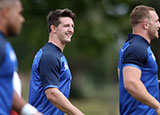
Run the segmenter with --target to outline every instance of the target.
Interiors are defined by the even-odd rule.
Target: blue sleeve
[[[128,48],[124,53],[123,62],[121,63],[126,64],[134,64],[140,67],[142,67],[145,63],[146,62],[148,53],[147,52],[147,46],[144,45],[139,43],[135,43],[131,44]]]
[[[54,87],[58,88],[59,84],[60,68],[60,61],[59,63],[58,59],[55,58],[55,56],[47,54],[45,55],[42,54],[42,55],[39,66],[39,70],[40,76],[42,83],[44,89],[46,89],[50,87]]]

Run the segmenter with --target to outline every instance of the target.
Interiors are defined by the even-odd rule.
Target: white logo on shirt
[[[16,61],[16,57],[15,53],[11,50],[9,53],[9,54],[11,61]]]
[[[125,50],[121,49],[121,53],[122,52]]]
[[[68,68],[68,66],[66,62],[64,65],[65,70],[69,69]]]
[[[152,52],[152,57],[155,62],[155,57],[153,53]]]

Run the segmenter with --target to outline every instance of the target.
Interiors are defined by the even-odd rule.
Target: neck
[[[49,38],[48,42],[52,43],[61,49],[62,53],[63,52],[65,45],[61,43],[59,39],[58,40],[57,36],[50,34],[49,33]]]
[[[148,35],[147,31],[144,30],[137,27],[134,27],[133,30],[133,32],[131,33],[142,36],[143,38],[147,40],[150,45],[151,40]]]

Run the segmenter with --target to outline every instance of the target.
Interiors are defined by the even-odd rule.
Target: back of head
[[[21,1],[19,0],[0,0],[0,10],[4,8],[6,8],[12,6],[15,1]]]
[[[145,19],[149,19],[150,17],[149,12],[151,11],[155,11],[155,9],[151,7],[142,5],[138,5],[140,6],[136,6],[132,11],[130,15],[130,21],[132,25],[132,27],[133,27],[140,23]]]
[[[74,22],[75,16],[75,15],[71,10],[66,8],[67,9],[58,9],[54,11],[50,11],[47,17],[48,27],[49,32],[51,32],[50,26],[53,25],[57,27],[60,23],[59,18],[62,17],[70,17]]]

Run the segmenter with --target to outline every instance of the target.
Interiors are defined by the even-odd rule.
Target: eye
[[[69,27],[69,24],[65,24],[64,27]]]

